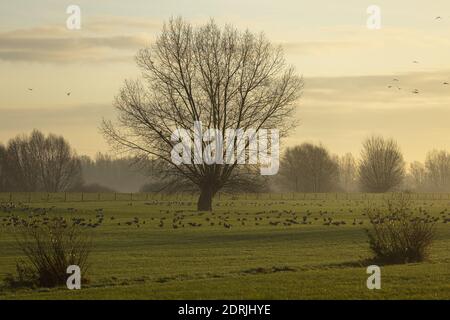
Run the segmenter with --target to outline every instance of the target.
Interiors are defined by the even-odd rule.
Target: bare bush
[[[378,207],[374,208],[369,207],[365,209],[365,213],[369,217],[371,228],[366,230],[369,240],[370,248],[374,255],[374,260],[384,263],[405,263],[420,262],[426,259],[433,240],[435,235],[435,221],[426,215],[416,215],[411,209],[412,202],[407,194],[400,194],[387,202],[387,211],[384,211]]]
[[[26,219],[21,219],[14,216],[14,225],[13,230],[18,246],[25,256],[24,259],[18,261],[16,267],[16,276],[10,276],[6,279],[10,286],[16,287],[21,286],[28,286],[53,287],[65,284],[68,276],[66,272],[68,266],[72,265],[76,265],[80,267],[83,281],[86,282],[86,275],[88,268],[88,258],[91,251],[91,237],[79,225],[68,223],[64,218],[58,217],[42,221],[38,218]]]

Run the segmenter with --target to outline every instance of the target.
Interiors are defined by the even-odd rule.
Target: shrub
[[[69,223],[63,218],[57,217],[40,220],[39,218],[24,220],[26,219],[17,219],[14,228],[14,232],[17,244],[26,257],[16,263],[16,277],[12,276],[7,276],[7,282],[11,287],[27,286],[53,287],[61,285],[65,285],[68,275],[66,272],[68,265],[76,265],[80,267],[83,278],[82,281],[86,282],[86,273],[88,269],[88,259],[91,249],[91,236],[85,232],[83,228],[74,223]]]
[[[420,262],[426,259],[433,240],[435,235],[435,221],[421,211],[422,216],[416,215],[411,209],[411,201],[409,196],[405,194],[401,194],[397,198],[387,202],[387,211],[377,208],[366,208],[366,213],[370,220],[371,228],[366,230],[369,240],[369,246],[374,255],[374,260],[384,263],[405,263]]]

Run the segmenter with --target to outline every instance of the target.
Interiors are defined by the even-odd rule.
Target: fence
[[[174,194],[152,193],[41,193],[32,192],[28,193],[0,193],[0,202],[21,202],[25,203],[44,202],[74,202],[97,201],[196,201],[198,198],[198,194],[192,193],[178,193]],[[234,200],[268,200],[279,201],[292,200],[296,201],[307,200],[381,200],[390,198],[395,194],[391,193],[374,194],[376,193],[242,193],[238,194],[218,193],[214,199],[219,200],[227,201]],[[411,193],[410,196],[413,200],[450,200],[450,193]]]

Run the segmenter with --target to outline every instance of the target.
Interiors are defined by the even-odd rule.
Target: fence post
[[[83,203],[84,199],[84,194],[82,191],[81,196],[81,200]]]

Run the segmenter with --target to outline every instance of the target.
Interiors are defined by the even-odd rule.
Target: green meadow
[[[56,197],[44,194],[22,194],[20,200],[15,194],[13,201],[20,204],[9,212],[0,208],[0,299],[450,299],[450,200],[446,194],[428,200],[427,195],[417,196],[413,206],[436,219],[437,233],[428,261],[421,263],[381,266],[381,290],[369,290],[366,286],[367,277],[365,260],[371,256],[364,229],[370,226],[362,211],[369,201],[384,205],[383,196],[374,197],[335,194],[300,196],[292,195],[264,196],[216,197],[213,212],[197,212],[194,197],[150,197],[146,195],[84,195],[82,202],[79,194],[61,194]],[[15,272],[16,261],[23,257],[15,242],[7,217],[11,214],[26,216],[34,208],[45,208],[46,215],[65,216],[69,218],[81,218],[94,240],[87,277],[90,281],[79,290],[69,290],[65,288],[9,288],[3,282],[7,274]],[[4,194],[0,201],[9,201],[9,195]]]

